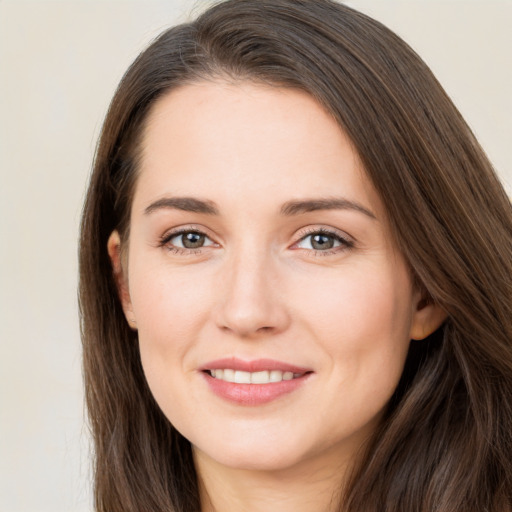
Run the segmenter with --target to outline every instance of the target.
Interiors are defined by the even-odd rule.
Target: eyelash
[[[342,235],[337,231],[324,228],[308,228],[306,232],[302,233],[298,241],[292,245],[296,246],[309,237],[313,237],[315,235],[321,235],[332,238],[337,242],[339,242],[340,245],[331,249],[324,250],[314,249],[304,249],[297,247],[297,250],[305,250],[312,253],[315,256],[326,256],[346,251],[352,249],[355,245],[354,241]]]
[[[211,246],[218,245],[203,231],[196,228],[188,227],[167,233],[160,238],[158,246],[167,248],[172,254],[185,255],[196,255],[200,253],[203,248]],[[296,246],[308,238],[317,235],[321,235],[332,238],[341,245],[330,249],[321,250],[319,249],[306,249],[297,247],[293,250],[304,250],[316,256],[326,256],[352,249],[355,245],[353,241],[341,235],[336,231],[323,228],[309,228],[307,231],[302,233],[297,241],[292,246]],[[194,234],[202,236],[211,241],[212,243],[206,246],[202,246],[197,248],[192,248],[178,247],[174,245],[169,245],[172,239],[187,234]]]
[[[201,253],[201,251],[205,246],[200,247],[195,249],[193,248],[178,247],[173,245],[169,245],[171,240],[174,238],[188,234],[194,234],[202,236],[213,242],[211,245],[216,245],[211,239],[205,232],[201,230],[196,228],[188,227],[189,228],[184,228],[164,234],[160,240],[158,245],[161,247],[164,247],[174,254],[185,255],[193,255]],[[209,245],[205,247],[209,247]]]

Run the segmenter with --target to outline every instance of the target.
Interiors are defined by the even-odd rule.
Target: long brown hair
[[[353,142],[368,175],[386,206],[394,237],[417,282],[449,315],[441,329],[422,342],[412,342],[404,372],[379,431],[367,448],[344,493],[340,510],[355,512],[501,512],[512,509],[512,207],[484,153],[468,127],[426,65],[402,40],[375,20],[331,0],[229,0],[214,6],[193,22],[168,29],[139,56],[124,76],[112,101],[100,138],[82,219],[80,254],[80,297],[86,397],[94,445],[95,504],[100,512],[196,512],[200,509],[197,481],[189,444],[164,417],[148,389],[141,366],[137,337],[125,321],[107,253],[107,238],[117,228],[124,242],[128,236],[131,199],[137,178],[140,135],[149,110],[159,96],[180,85],[220,77],[282,85],[307,91],[331,113]]]

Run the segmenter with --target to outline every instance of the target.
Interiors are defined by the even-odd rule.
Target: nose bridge
[[[270,288],[269,277],[273,272],[271,259],[267,253],[260,248],[248,247],[244,250],[240,250],[238,254],[233,255],[231,271],[227,270],[229,274],[228,281],[230,285],[232,298],[241,304],[245,301],[249,303],[255,300],[260,304],[266,302],[272,291]]]
[[[223,299],[219,305],[218,322],[219,327],[245,337],[264,332],[278,332],[285,328],[287,321],[285,306],[280,299],[276,286],[279,282],[278,271],[278,263],[269,250],[256,243],[248,242],[237,247],[227,259],[222,278]]]

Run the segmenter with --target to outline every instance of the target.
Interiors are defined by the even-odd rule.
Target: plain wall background
[[[77,234],[82,201],[99,130],[113,91],[129,63],[162,29],[201,9],[205,2],[186,0],[148,1],[80,0],[42,1],[0,0],[0,512],[91,512],[88,432],[84,424],[79,335],[76,298],[77,266]],[[432,68],[479,138],[502,177],[510,194],[512,190],[512,158],[510,147],[512,128],[512,31],[512,0],[353,0],[347,3],[381,20],[411,44]]]

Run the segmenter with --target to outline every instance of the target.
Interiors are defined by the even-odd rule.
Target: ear
[[[446,319],[447,315],[438,304],[433,301],[428,295],[426,291],[418,291],[413,305],[414,307],[410,333],[410,339],[421,340],[427,337],[439,328]]]
[[[117,288],[118,293],[127,322],[132,329],[136,329],[137,326],[129,292],[127,276],[123,267],[121,252],[121,240],[117,229],[110,234],[107,244],[108,253],[111,261],[113,273]]]

